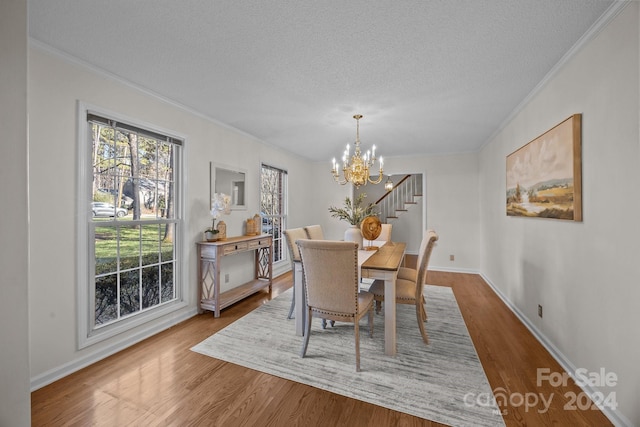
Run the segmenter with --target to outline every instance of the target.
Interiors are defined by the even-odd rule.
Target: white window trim
[[[76,180],[77,186],[77,250],[76,255],[77,265],[76,286],[77,348],[82,349],[132,330],[144,324],[185,308],[189,305],[189,297],[188,274],[185,261],[188,252],[184,248],[185,241],[184,232],[185,204],[184,200],[185,188],[184,166],[186,137],[169,130],[92,105],[78,101],[77,106],[77,151],[78,155]],[[93,262],[88,258],[89,242],[89,228],[87,224],[90,203],[92,199],[90,181],[93,172],[91,166],[91,153],[88,146],[87,119],[87,112],[134,124],[143,128],[180,139],[184,142],[179,158],[176,163],[176,174],[179,178],[176,183],[176,192],[178,196],[175,205],[175,213],[177,217],[175,250],[176,254],[175,272],[177,299],[173,301],[131,317],[93,331],[90,328],[94,314],[90,312],[89,298],[91,293],[88,286]]]
[[[260,167],[258,175],[258,189],[259,187],[258,196],[258,206],[261,207],[262,187],[261,179],[262,173],[262,169],[264,166],[283,171],[288,176],[285,184],[284,211],[282,218],[284,218],[286,224],[288,224],[289,216],[289,173],[287,168],[273,164],[275,163],[264,161],[260,161]],[[283,266],[285,269],[281,271],[285,273],[291,264],[289,258],[289,252],[286,248],[286,238],[283,232],[288,226],[286,226],[280,230],[281,235],[280,238],[281,244],[285,245],[282,251],[282,256],[280,260],[273,262],[273,268],[279,272]]]

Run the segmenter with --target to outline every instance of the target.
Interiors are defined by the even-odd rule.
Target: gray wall
[[[7,0],[0,3],[0,126],[4,140],[0,145],[0,193],[2,197],[2,220],[0,224],[0,291],[0,310],[2,317],[0,324],[0,426],[26,426],[30,424],[29,349],[28,256],[28,205],[27,156],[28,147],[27,130],[27,0]]]

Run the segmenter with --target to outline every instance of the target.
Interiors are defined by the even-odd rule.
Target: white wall
[[[481,264],[480,269],[485,277],[515,308],[570,369],[581,368],[597,373],[601,368],[618,375],[619,381],[615,387],[602,389],[605,393],[616,392],[621,420],[640,426],[640,407],[637,403],[640,395],[640,343],[636,326],[640,324],[640,287],[637,282],[640,275],[640,224],[636,216],[640,208],[639,95],[639,3],[633,3],[622,11],[604,30],[577,52],[483,150],[480,158]],[[538,136],[574,113],[582,113],[583,223],[505,216],[505,160],[507,155]],[[543,319],[537,316],[537,304],[543,304]]]
[[[426,185],[423,189],[424,196],[423,201],[426,205],[425,222],[421,229],[433,229],[440,235],[430,259],[429,268],[436,270],[465,271],[478,272],[480,259],[479,253],[478,192],[478,155],[474,153],[435,156],[385,157],[385,167],[389,166],[389,173],[421,173],[425,176]],[[412,253],[417,253],[422,235],[415,235],[407,250]],[[455,255],[455,261],[449,261],[449,255]]]
[[[293,222],[313,215],[307,190],[309,163],[287,153],[269,147],[252,138],[142,92],[113,78],[91,70],[38,46],[30,46],[29,54],[30,156],[29,178],[32,190],[29,199],[31,206],[30,239],[31,248],[29,272],[30,332],[32,386],[38,387],[143,337],[153,328],[166,327],[195,313],[197,292],[195,243],[202,239],[202,232],[211,222],[209,211],[209,161],[247,169],[247,211],[234,211],[224,218],[229,236],[243,234],[243,221],[258,212],[258,194],[259,170],[261,160],[286,169],[297,179],[290,184]],[[76,105],[78,100],[185,136],[186,223],[185,262],[187,292],[190,304],[187,308],[119,337],[91,346],[80,351],[76,350],[76,280],[77,257],[75,244],[77,215],[76,187],[77,161],[77,120]],[[243,276],[254,271],[241,261],[245,254],[229,258],[228,268],[233,281],[242,283]],[[15,183],[18,195],[27,194]]]
[[[27,0],[11,0],[0,2],[0,91],[0,127],[3,141],[0,145],[0,187],[2,220],[0,225],[0,311],[2,315],[0,325],[0,426],[26,426],[30,424],[29,354],[28,251],[28,200],[27,161],[28,145],[27,122]]]

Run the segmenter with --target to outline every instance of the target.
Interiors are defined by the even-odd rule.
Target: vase
[[[226,228],[226,223],[222,220],[218,222],[218,224],[217,228],[218,232],[217,237],[218,239],[223,241],[227,239]]]
[[[345,231],[344,237],[344,241],[349,241],[358,243],[358,248],[361,249],[363,248],[363,239],[361,231],[359,227],[355,225],[353,225]]]
[[[205,238],[206,241],[211,242],[217,241],[219,239],[218,234],[208,230],[204,232]]]

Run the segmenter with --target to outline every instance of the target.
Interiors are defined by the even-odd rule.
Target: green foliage
[[[361,193],[352,203],[350,198],[346,196],[343,209],[332,206],[328,209],[332,217],[349,222],[349,224],[359,226],[363,219],[369,216],[377,216],[376,207],[372,202],[365,207],[362,206],[363,202],[366,197],[366,193]]]
[[[125,316],[170,300],[175,298],[173,275],[174,263],[170,262],[157,265],[158,259],[157,254],[147,254],[140,258],[136,257],[122,258],[120,262],[120,271],[118,272],[116,259],[104,260],[100,268],[114,273],[96,278],[95,295],[95,324],[103,324],[118,318],[118,308],[120,317]],[[142,279],[140,283],[140,272]]]
[[[93,194],[93,201],[96,202],[113,203],[113,196],[106,192],[98,191]]]

